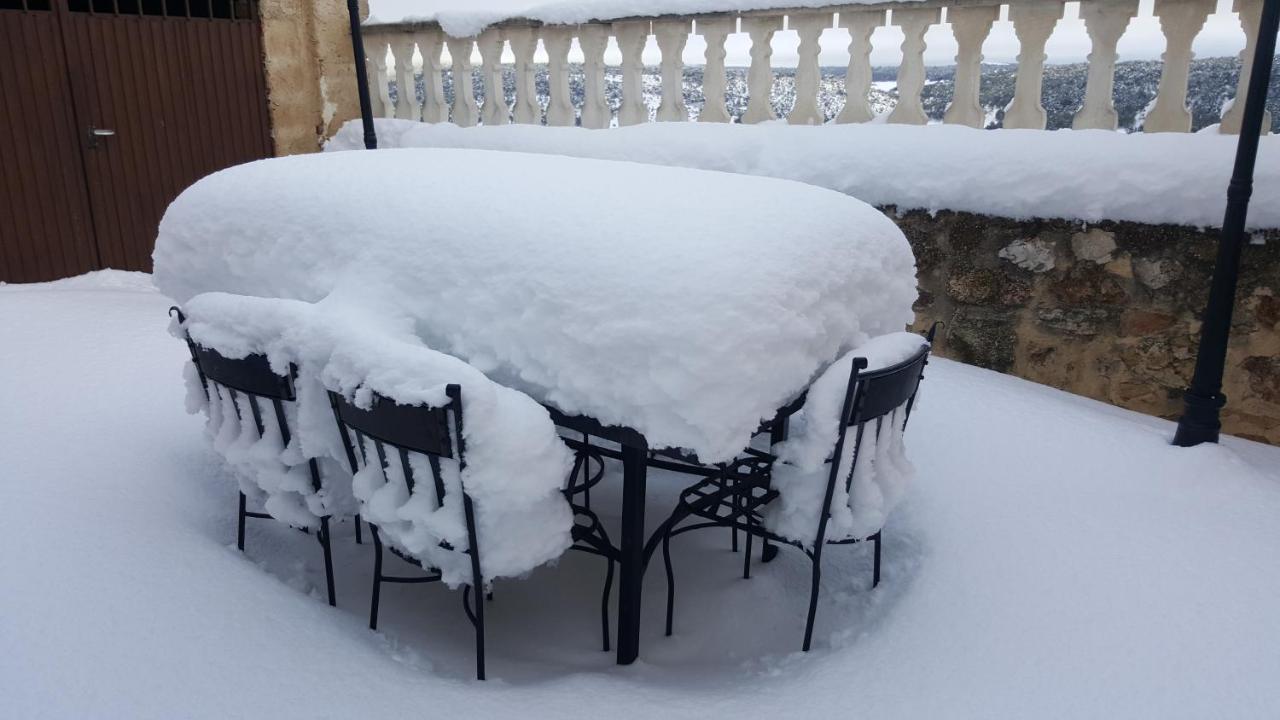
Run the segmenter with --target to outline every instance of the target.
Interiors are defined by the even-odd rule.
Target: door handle
[[[89,129],[89,148],[97,148],[99,138],[112,137],[116,135],[116,130],[104,128],[99,128],[91,126]]]

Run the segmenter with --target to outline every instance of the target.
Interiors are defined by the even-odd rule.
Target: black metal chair
[[[896,408],[904,407],[904,427],[909,417],[931,348],[927,344],[911,358],[889,367],[865,373],[867,359],[854,357],[841,412],[842,420],[833,453],[815,538],[810,546],[776,534],[764,528],[763,511],[779,494],[771,485],[771,473],[776,458],[768,452],[750,449],[733,462],[717,466],[709,476],[681,492],[676,509],[646,546],[646,557],[651,557],[661,543],[667,578],[666,634],[672,635],[674,599],[674,578],[670,550],[671,539],[678,534],[709,527],[728,527],[747,535],[743,577],[750,577],[751,540],[760,536],[766,544],[766,561],[774,544],[799,547],[812,562],[811,585],[803,648],[810,650],[820,584],[822,551],[825,544],[850,544],[870,541],[873,546],[873,588],[879,584],[881,560],[881,531],[864,538],[844,538],[824,541],[837,481],[844,483],[847,492],[858,461],[857,451],[865,432],[878,433]],[[849,429],[854,429],[854,453],[848,476],[838,477],[840,463],[832,460],[843,457]],[[785,417],[781,412],[768,430],[775,441],[785,436]],[[680,525],[689,518],[695,519],[691,524]],[[797,409],[802,403],[792,403],[791,410]]]
[[[213,349],[198,345],[187,335],[186,341],[207,399],[213,403],[217,391],[209,385],[222,386],[229,393],[238,419],[242,420],[239,395],[243,394],[247,400],[254,425],[260,438],[266,431],[262,403],[271,405],[283,446],[288,446],[292,436],[283,403],[296,401],[295,387],[296,369],[291,365],[289,375],[280,375],[273,371],[266,356],[254,353],[243,358],[228,358]],[[336,600],[329,517],[320,517],[320,528],[316,536],[323,550],[328,601],[331,606],[336,606]],[[244,552],[247,518],[274,519],[269,513],[248,511],[246,495],[241,491],[238,498],[237,548]],[[321,478],[317,461],[313,457],[307,462],[313,491],[321,490]],[[172,307],[169,314],[176,316],[180,324],[185,322],[185,317],[177,307]]]
[[[414,492],[415,480],[409,454],[425,455],[430,469],[438,508],[443,506],[450,491],[441,470],[441,459],[455,459],[461,474],[466,468],[466,451],[463,433],[463,407],[460,386],[451,384],[445,388],[449,402],[442,406],[404,405],[374,393],[370,409],[359,408],[338,393],[330,392],[331,404],[353,474],[369,463],[371,451],[384,472],[391,469],[391,455],[393,450],[409,491]],[[463,490],[451,490],[461,492],[468,547],[461,550],[442,540],[438,546],[444,550],[469,555],[471,581],[463,590],[464,610],[475,631],[477,679],[485,680],[484,619],[484,581],[481,571],[481,553],[472,498]],[[573,506],[575,521],[572,533],[574,549],[604,557],[608,563],[602,608],[602,622],[605,651],[609,649],[608,604],[617,554],[595,515],[584,508]],[[403,583],[427,583],[441,581],[442,573],[391,544],[387,548],[399,558],[423,570],[427,574],[415,576],[390,575],[383,572],[383,543],[376,523],[369,522],[375,550],[375,561],[369,625],[372,630],[377,628],[381,586],[382,582]]]

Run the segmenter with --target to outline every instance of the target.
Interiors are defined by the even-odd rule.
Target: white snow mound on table
[[[708,461],[729,460],[747,444],[753,431],[845,350],[910,323],[916,291],[914,257],[902,232],[876,209],[839,193],[785,180],[632,163],[474,150],[409,149],[296,156],[249,163],[207,176],[184,192],[165,212],[154,255],[156,287],[179,303],[209,290],[364,307],[405,327],[429,347],[462,359],[493,379],[561,409],[641,431],[653,447],[686,447]]]
[[[367,408],[374,392],[404,404],[444,405],[446,384],[461,385],[467,465],[460,479],[455,459],[441,459],[447,501],[439,508],[426,458],[410,455],[416,481],[412,494],[396,461],[385,475],[376,462],[348,478],[347,492],[358,500],[362,517],[378,525],[384,539],[439,570],[450,587],[471,582],[469,559],[463,553],[440,548],[442,540],[461,551],[469,547],[458,482],[465,488],[475,504],[482,573],[486,580],[519,575],[560,556],[571,544],[572,513],[560,490],[571,467],[571,454],[558,437],[547,411],[527,396],[494,383],[463,361],[429,349],[400,325],[330,302],[315,303],[211,293],[195,297],[184,305],[187,329],[196,342],[236,358],[252,353],[266,354],[276,372],[287,372],[290,362],[298,367],[297,431],[303,452],[347,464],[326,391],[333,390]],[[371,444],[367,456],[377,457]]]
[[[831,467],[827,461],[836,446],[843,403],[854,357],[868,360],[867,372],[885,368],[908,360],[929,343],[921,336],[906,331],[880,336],[849,352],[832,365],[810,386],[804,406],[793,416],[789,439],[774,448],[778,459],[772,470],[772,486],[780,495],[771,505],[764,516],[766,527],[777,534],[813,547]],[[852,427],[846,436],[825,536],[827,541],[866,538],[879,531],[905,492],[915,470],[906,455],[902,432],[907,413],[905,403],[885,416],[878,426],[869,422],[860,444]],[[857,465],[852,465],[856,451]]]

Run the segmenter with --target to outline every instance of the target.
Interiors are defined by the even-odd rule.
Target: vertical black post
[[[364,142],[366,149],[376,149],[378,145],[374,126],[367,74],[365,70],[366,65],[364,44],[361,29],[358,0],[347,0],[351,38],[355,64],[355,71],[363,129]]]
[[[1253,184],[1253,176],[1280,20],[1280,0],[1264,0],[1255,52],[1246,96],[1234,167],[1227,194],[1227,202],[1210,294],[1204,315],[1194,375],[1185,396],[1185,406],[1173,442],[1179,446],[1193,446],[1205,442],[1217,442],[1221,426],[1220,412],[1227,399],[1221,391],[1241,253],[1245,238],[1246,217]]]
[[[617,664],[630,664],[638,658],[639,646],[641,595],[645,561],[645,521],[644,517],[647,477],[647,447],[622,444],[623,482],[622,515],[619,558],[620,576],[618,607],[618,633]]]

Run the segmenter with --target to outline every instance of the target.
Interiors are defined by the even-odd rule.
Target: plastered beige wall
[[[272,128],[277,156],[318,151],[323,142],[345,121],[359,115],[346,1],[342,0],[262,0],[260,6],[263,31],[264,63]],[[360,0],[361,17],[368,16],[367,0]]]

